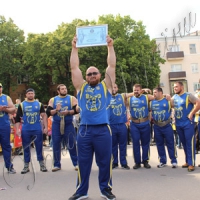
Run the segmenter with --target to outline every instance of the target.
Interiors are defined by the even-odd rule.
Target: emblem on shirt
[[[182,112],[183,108],[184,107],[180,107],[178,108],[174,108],[175,110],[175,117],[178,119],[182,118],[183,114],[183,110]]]
[[[164,121],[165,119],[165,115],[166,111],[164,110],[160,111],[154,111],[154,117],[156,121]]]
[[[27,112],[26,114],[27,118],[27,122],[30,124],[35,124],[35,123],[37,120],[37,112],[31,113]]]
[[[97,88],[95,89],[100,90],[100,87],[98,86],[95,87]]]
[[[145,116],[145,107],[141,107],[143,108],[133,108],[135,115],[134,117],[138,119],[146,117]]]
[[[100,109],[101,105],[101,94],[94,95],[86,94],[86,108],[90,111],[96,111]]]
[[[113,110],[113,114],[117,116],[121,116],[122,112],[122,104],[118,105],[112,105],[111,107]]]

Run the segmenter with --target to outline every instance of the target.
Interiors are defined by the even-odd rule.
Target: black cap
[[[34,92],[35,93],[34,89],[30,88],[26,90],[26,94],[29,92]]]

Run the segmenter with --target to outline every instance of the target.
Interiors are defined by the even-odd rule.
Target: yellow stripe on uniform
[[[109,130],[111,136],[112,136],[112,132],[110,127],[107,123],[107,126]]]
[[[106,85],[104,81],[100,82],[102,83],[104,91],[105,97],[107,97],[107,89]]]
[[[191,148],[192,152],[192,164],[194,167],[195,163],[194,154],[195,154],[194,149],[194,134],[191,141],[191,146],[192,150]]]
[[[168,112],[170,112],[171,108],[171,103],[172,102],[168,101],[168,108],[169,106]]]
[[[186,100],[186,110],[188,108],[189,102],[189,95],[187,95]]]
[[[73,104],[72,99],[74,97],[70,96],[70,103],[71,109],[73,106]]]
[[[83,92],[85,85],[86,87],[87,82],[84,82],[81,88],[80,93],[80,100],[82,97]]]
[[[20,103],[22,111],[23,114],[23,105],[24,104]]]

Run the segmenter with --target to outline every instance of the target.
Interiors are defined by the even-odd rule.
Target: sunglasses
[[[100,73],[98,72],[92,72],[85,75],[89,76],[96,75]]]

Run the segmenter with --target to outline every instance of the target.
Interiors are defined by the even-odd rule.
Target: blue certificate
[[[98,46],[107,45],[106,38],[106,37],[108,34],[108,25],[106,24],[104,25],[86,26],[77,27],[76,29],[76,33],[77,37],[76,47],[81,47]]]

